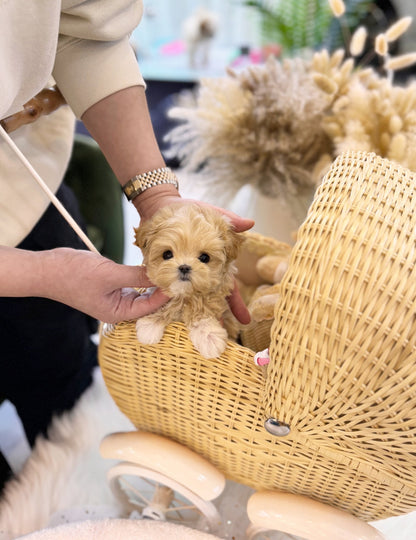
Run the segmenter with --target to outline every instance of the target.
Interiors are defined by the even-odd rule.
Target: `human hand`
[[[230,295],[227,299],[229,305],[232,312],[236,318],[240,323],[245,325],[250,323],[251,319],[250,313],[246,306],[242,297],[236,281],[234,281],[234,288]]]
[[[228,217],[237,232],[242,232],[248,230],[253,227],[254,223],[252,219],[243,218],[233,212],[208,203],[192,199],[182,198],[176,188],[167,184],[153,187],[145,191],[133,200],[134,205],[138,211],[142,221],[149,219],[162,207],[173,204],[198,204],[216,209],[218,212]]]
[[[152,287],[152,283],[147,277],[145,268],[140,266],[130,266],[118,264],[97,254],[91,252],[66,248],[60,248],[44,252],[44,276],[48,276],[47,280],[43,280],[43,289],[39,295],[61,302],[88,314],[102,322],[115,323],[124,320],[136,319],[155,311],[168,301],[168,297],[156,289],[153,294],[140,295],[134,288]]]

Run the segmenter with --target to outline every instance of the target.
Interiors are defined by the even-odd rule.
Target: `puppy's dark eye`
[[[172,258],[173,258],[173,252],[171,250],[167,250],[163,252],[162,256],[164,260],[168,260]]]
[[[207,264],[210,260],[210,256],[206,253],[202,253],[198,258],[202,263]]]

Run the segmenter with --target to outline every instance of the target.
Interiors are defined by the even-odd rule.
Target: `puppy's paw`
[[[216,358],[222,354],[226,347],[227,341],[227,332],[218,322],[210,319],[203,319],[194,324],[190,329],[190,339],[195,347],[201,355],[208,359],[212,358]]]
[[[165,329],[165,325],[161,321],[157,320],[153,317],[149,316],[144,317],[140,318],[136,321],[136,333],[138,341],[143,344],[148,345],[153,344],[157,344],[161,339],[163,335]]]

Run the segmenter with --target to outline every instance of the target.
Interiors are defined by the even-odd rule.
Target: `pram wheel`
[[[325,538],[333,538],[339,540],[384,540],[384,536],[375,528],[363,521],[346,512],[304,496],[274,491],[270,492],[253,493],[248,502],[247,511],[251,524],[247,532],[248,540],[262,540],[270,537],[265,531],[279,531],[309,540],[321,540]]]
[[[220,515],[211,500],[220,495],[225,486],[225,480],[222,474],[208,462],[190,450],[175,442],[160,436],[148,433],[131,432],[111,434],[103,440],[100,449],[102,457],[125,460],[108,470],[108,478],[111,489],[127,513],[134,517],[158,520],[166,520],[206,531],[214,531],[221,523]]]

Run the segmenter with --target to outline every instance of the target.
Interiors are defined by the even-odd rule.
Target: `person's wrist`
[[[61,248],[34,252],[33,253],[33,275],[35,278],[33,285],[33,296],[45,297],[46,298],[55,299],[55,286],[59,287],[60,275],[63,266],[60,262],[62,258]]]
[[[172,184],[165,184],[148,188],[132,200],[132,203],[135,207],[140,215],[141,219],[145,220],[151,218],[159,209],[168,204],[171,204],[178,201],[181,197],[176,187]]]
[[[63,301],[68,288],[75,272],[79,272],[79,265],[78,256],[81,251],[70,248],[60,247],[54,249],[37,252],[38,256],[38,268],[39,276],[37,286],[38,295],[52,300]]]

